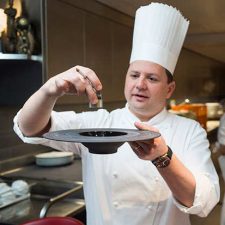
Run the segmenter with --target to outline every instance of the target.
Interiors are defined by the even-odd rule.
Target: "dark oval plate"
[[[132,129],[108,129],[95,128],[91,129],[77,129],[61,130],[57,131],[49,132],[42,136],[47,139],[66,142],[70,142],[81,143],[89,149],[89,152],[97,154],[109,154],[117,152],[118,147],[119,147],[125,142],[150,140],[159,137],[161,133],[151,131],[147,131]]]

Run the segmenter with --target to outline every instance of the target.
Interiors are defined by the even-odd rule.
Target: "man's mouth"
[[[132,96],[136,98],[137,100],[142,101],[149,98],[148,96],[140,94],[133,94]]]

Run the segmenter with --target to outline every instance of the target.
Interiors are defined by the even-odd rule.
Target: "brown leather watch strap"
[[[172,151],[170,147],[168,145],[168,149],[167,153],[166,153],[163,155],[158,157],[154,160],[152,160],[152,163],[158,168],[163,168],[167,167],[170,163],[170,161],[172,157],[173,152]]]

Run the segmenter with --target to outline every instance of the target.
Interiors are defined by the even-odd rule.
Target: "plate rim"
[[[44,137],[43,138],[56,141],[68,142],[81,143],[93,143],[97,144],[115,142],[124,142],[141,141],[150,140],[158,137],[162,135],[158,132],[145,130],[132,129],[116,128],[89,128],[85,129],[69,129],[53,131],[48,132],[42,135]],[[114,136],[108,137],[110,136],[97,137],[80,135],[79,133],[84,132],[90,132],[92,131],[110,131],[123,132],[127,132],[127,134],[119,136]],[[55,134],[59,135],[62,132],[72,132],[74,131],[76,135],[74,138],[70,140],[63,138],[63,134],[61,138],[51,137]],[[145,136],[141,136],[142,133]]]

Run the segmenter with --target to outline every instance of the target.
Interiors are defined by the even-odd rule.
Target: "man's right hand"
[[[89,100],[92,104],[96,104],[98,100],[96,95],[96,91],[100,91],[102,89],[102,85],[99,79],[93,70],[90,69],[85,67],[80,66],[76,66],[72,68],[55,76],[51,78],[43,85],[41,89],[47,96],[51,97],[55,97],[57,98],[64,95],[65,94],[70,94],[79,95],[86,94]],[[76,68],[80,70],[85,76],[86,77],[83,77],[80,73],[76,71]],[[90,83],[91,81],[92,85]]]
[[[102,85],[96,74],[91,69],[84,67],[80,66],[76,66],[49,79],[44,85],[27,100],[23,107],[18,116],[18,124],[22,132],[26,136],[33,136],[40,135],[49,130],[51,126],[51,113],[58,98],[65,94],[70,94],[79,95],[86,94],[92,104],[96,104],[98,101],[96,94],[96,91],[100,91],[102,89]],[[80,70],[84,76],[77,72],[76,67]]]

